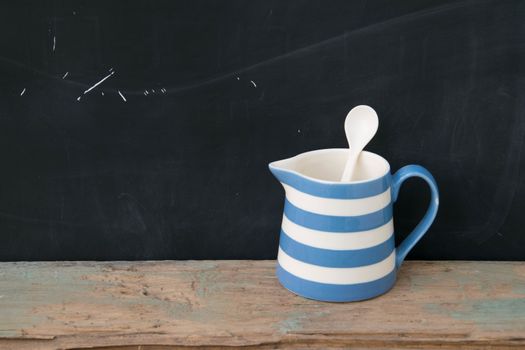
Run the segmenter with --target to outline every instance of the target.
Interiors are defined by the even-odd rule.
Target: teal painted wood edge
[[[428,170],[421,166],[417,165],[408,165],[401,168],[393,175],[392,182],[392,201],[395,202],[398,196],[399,190],[404,181],[411,177],[418,177],[426,181],[430,188],[431,192],[431,198],[429,206],[424,216],[414,229],[399,245],[396,249],[396,268],[400,267],[408,253],[427,231],[433,222],[437,214],[439,205],[439,193],[437,184],[434,178]]]

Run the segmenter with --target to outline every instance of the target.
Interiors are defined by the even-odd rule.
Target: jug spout
[[[295,171],[291,165],[293,157],[292,158],[284,159],[272,162],[268,164],[269,170],[281,184],[286,183],[288,178],[295,176],[301,176],[298,174],[294,176]]]
[[[348,149],[325,149],[302,153],[293,157],[269,163],[269,168],[273,175],[282,183],[287,184],[300,182],[319,183],[340,183],[340,178],[347,160]]]

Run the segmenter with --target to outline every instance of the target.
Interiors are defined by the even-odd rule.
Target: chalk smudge
[[[23,96],[26,90],[26,88],[25,88],[21,91],[20,96]]]

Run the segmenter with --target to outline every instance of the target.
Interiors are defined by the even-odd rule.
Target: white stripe
[[[279,247],[278,256],[278,261],[281,267],[290,273],[300,278],[311,281],[321,283],[345,285],[363,283],[374,281],[383,277],[390,273],[395,267],[395,250],[385,259],[380,262],[362,267],[342,268],[323,267],[302,262],[293,258],[288,255]]]
[[[283,231],[291,238],[298,242],[312,247],[325,249],[338,250],[352,250],[363,249],[375,246],[384,242],[390,238],[393,233],[393,219],[380,227],[365,231],[349,232],[338,233],[314,230],[296,224],[291,221],[283,214],[282,227]]]
[[[289,185],[283,184],[286,193],[286,197],[290,203],[299,208],[309,212],[325,215],[338,216],[356,216],[363,215],[378,211],[386,207],[391,201],[390,188],[378,195],[359,199],[338,199],[318,197],[299,191]]]

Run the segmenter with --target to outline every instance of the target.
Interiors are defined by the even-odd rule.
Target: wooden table
[[[342,304],[318,302],[295,296],[280,286],[274,275],[275,261],[163,261],[159,262],[76,262],[0,263],[0,349],[171,349],[206,348],[215,349],[232,347],[264,349],[268,348],[335,348],[372,349],[420,348],[445,349],[525,348],[525,262],[440,262],[408,261],[402,266],[396,287],[385,295],[368,301]]]

